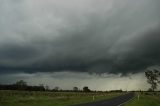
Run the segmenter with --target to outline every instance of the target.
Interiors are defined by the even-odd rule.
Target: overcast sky
[[[144,76],[144,71],[150,67],[159,67],[160,63],[160,11],[160,1],[158,0],[66,0],[0,0],[0,77],[0,83],[11,83],[16,80],[23,79],[27,81],[31,84],[37,84],[44,83],[50,86],[60,86],[65,89],[70,89],[74,86],[82,87],[83,86],[89,86],[95,89],[103,90],[110,89],[147,89],[146,80]],[[94,85],[96,81],[99,85],[99,87]],[[128,85],[128,83],[133,83],[132,85]],[[125,82],[127,78],[129,82]]]

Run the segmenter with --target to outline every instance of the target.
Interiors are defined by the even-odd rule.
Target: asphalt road
[[[109,99],[95,102],[83,104],[77,105],[75,106],[119,106],[124,103],[130,100],[134,97],[134,93],[130,93],[123,95]]]

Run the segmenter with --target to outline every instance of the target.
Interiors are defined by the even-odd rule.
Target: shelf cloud
[[[159,47],[160,43],[160,17],[159,10],[160,0],[140,0],[136,1],[130,0],[70,0],[67,1],[63,0],[1,0],[0,3],[0,67],[1,73],[27,73],[50,72],[78,72],[99,73],[97,74],[107,73],[116,74],[121,73],[123,74],[143,72],[148,67],[156,66],[160,65],[160,51]]]

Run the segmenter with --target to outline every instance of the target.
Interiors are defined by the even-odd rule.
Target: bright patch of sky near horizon
[[[30,85],[35,85],[44,84],[44,86],[48,85],[50,88],[51,89],[58,86],[60,89],[67,90],[71,90],[74,88],[72,87],[77,87],[82,90],[82,89],[84,86],[88,86],[91,90],[100,90],[104,91],[109,90],[120,90],[120,89],[129,91],[134,90],[148,90],[149,87],[151,87],[147,84],[146,79],[144,75],[144,73],[130,74],[129,74],[126,76],[121,76],[121,74],[116,75],[114,74],[107,74],[107,73],[100,75],[84,73],[63,72],[62,72],[59,72],[55,73],[45,73],[27,74],[23,73],[19,74],[13,74],[7,75],[9,74],[4,75],[0,75],[0,83],[5,84],[5,83],[10,84],[12,84],[19,80],[23,79]]]

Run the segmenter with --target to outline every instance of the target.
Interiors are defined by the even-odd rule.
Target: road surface
[[[119,106],[124,103],[130,100],[134,97],[134,93],[130,93],[123,95],[109,99],[95,102],[83,104],[77,105],[75,106]]]

